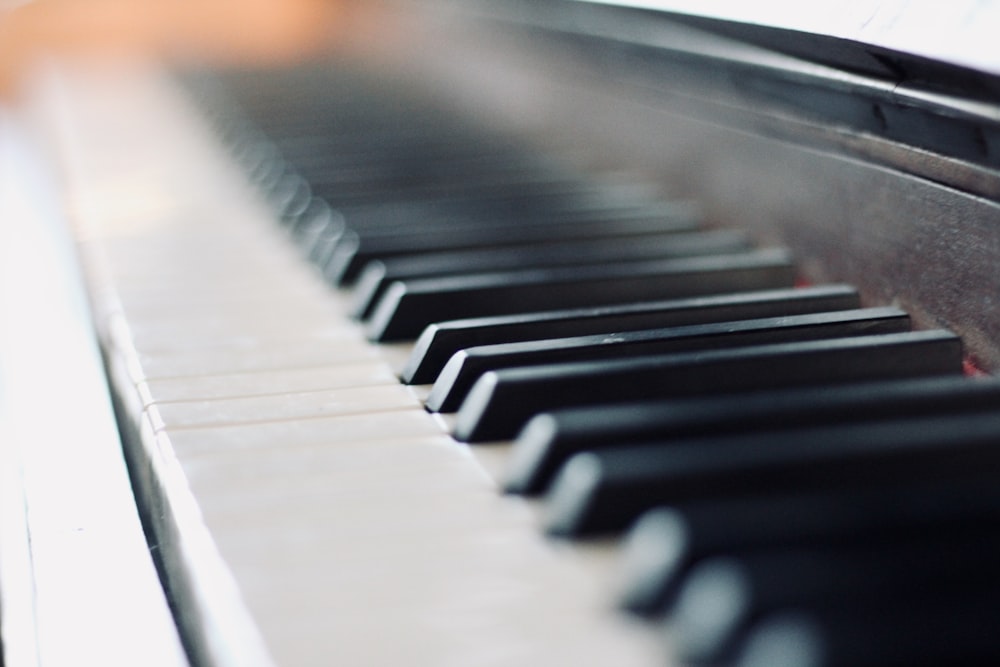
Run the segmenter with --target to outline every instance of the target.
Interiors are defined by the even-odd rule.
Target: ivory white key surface
[[[66,114],[61,121],[63,149],[74,166],[70,181],[102,334],[125,403],[132,406],[141,485],[160,509],[160,528],[172,583],[181,582],[181,612],[198,616],[183,623],[200,658],[217,665],[654,665],[664,661],[660,634],[613,611],[607,589],[608,553],[604,548],[580,549],[542,537],[532,506],[498,493],[496,483],[466,446],[455,442],[392,373],[406,349],[369,347],[346,317],[347,300],[329,289],[307,268],[181,98],[160,78],[146,71],[64,77],[53,90]]]
[[[139,361],[145,371],[145,377],[150,378],[224,374],[228,373],[277,369],[303,368],[377,358],[372,346],[355,342],[346,342],[335,337],[308,339],[286,343],[273,341],[259,344],[241,345],[237,342],[199,349],[166,352],[140,353]]]
[[[281,395],[291,392],[303,392],[344,388],[359,388],[396,382],[396,378],[383,363],[364,362],[356,364],[324,365],[301,368],[176,378],[150,379],[140,383],[139,389],[147,399],[147,404],[152,403],[154,394],[157,401],[185,401],[276,394]]]
[[[252,423],[362,414],[366,415],[378,411],[407,410],[419,410],[421,406],[403,386],[391,386],[360,387],[260,396],[225,398],[159,404],[156,409],[159,420],[157,428],[176,428],[209,427],[217,424]]]

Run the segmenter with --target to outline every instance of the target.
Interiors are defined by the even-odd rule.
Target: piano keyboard
[[[794,287],[795,268],[783,250],[753,249],[739,233],[703,231],[692,208],[654,198],[645,188],[584,175],[440,112],[359,82],[312,97],[295,77],[235,81],[245,116],[216,115],[230,152],[168,82],[142,75],[67,81],[61,130],[90,289],[117,399],[124,407],[130,463],[188,651],[196,664],[654,665],[668,663],[770,665],[932,664],[994,659],[1000,648],[983,627],[995,578],[995,541],[974,531],[996,523],[996,492],[990,488],[1000,427],[995,383],[962,378],[961,342],[947,331],[911,331],[906,314],[894,308],[863,308],[849,286]],[[912,630],[932,621],[943,630],[935,637]]]

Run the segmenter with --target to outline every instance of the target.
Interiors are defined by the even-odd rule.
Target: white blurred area
[[[792,0],[582,0],[590,2],[668,11],[829,36],[922,56],[991,73],[1000,73],[1000,49],[997,38],[997,27],[1000,23],[1000,3],[989,0],[843,0],[816,2]]]
[[[0,606],[6,611],[0,619],[4,663],[9,666],[95,664],[83,656],[98,657],[107,665],[145,664],[172,667],[186,663],[144,539],[123,460],[88,305],[79,277],[79,268],[58,188],[58,175],[48,166],[24,114],[0,107]],[[115,632],[114,641],[94,628],[130,628],[128,633]]]

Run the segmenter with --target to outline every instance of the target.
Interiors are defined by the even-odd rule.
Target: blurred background
[[[329,51],[358,51],[387,28],[385,15],[379,11],[378,0],[177,0],[169,3],[152,0],[35,0],[27,2],[7,2],[0,6],[0,93],[9,98],[26,75],[39,61],[50,58],[90,60],[163,58],[184,63],[194,62],[215,65],[247,64],[251,65],[284,64]]]

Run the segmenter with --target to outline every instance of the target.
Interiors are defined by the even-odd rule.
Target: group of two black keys
[[[825,665],[937,664],[997,658],[1000,643],[990,635],[997,576],[996,528],[1000,498],[992,483],[1000,457],[999,389],[993,382],[964,379],[960,340],[943,331],[910,332],[906,314],[894,308],[860,308],[856,292],[845,286],[790,288],[795,272],[783,252],[750,250],[739,233],[696,231],[696,221],[676,206],[646,201],[623,204],[620,191],[560,177],[528,178],[505,167],[508,155],[461,186],[468,199],[439,191],[436,178],[393,190],[395,201],[369,201],[316,171],[304,176],[261,163],[247,165],[288,227],[329,279],[356,288],[356,316],[366,320],[373,340],[418,339],[402,380],[432,386],[429,409],[458,412],[454,435],[469,442],[515,439],[505,485],[507,492],[548,495],[548,530],[572,537],[623,531],[639,517],[627,541],[622,606],[647,616],[671,612],[680,656],[688,662]],[[346,208],[342,217],[313,195],[318,189]]]

